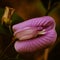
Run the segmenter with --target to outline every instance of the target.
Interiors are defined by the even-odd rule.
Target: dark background
[[[43,2],[44,7],[47,11],[48,12],[44,15],[49,15],[55,18],[56,24],[57,37],[57,39],[55,45],[50,52],[48,56],[48,60],[60,60],[60,1],[59,0],[41,0],[42,4]],[[4,8],[7,4],[7,6],[11,6],[11,4],[10,3],[5,1],[6,0],[0,0],[0,8]],[[50,1],[50,8],[48,10],[48,6],[49,2]],[[13,53],[12,57],[14,55]],[[54,12],[51,12],[52,11]],[[13,49],[13,51],[14,51],[14,50]]]

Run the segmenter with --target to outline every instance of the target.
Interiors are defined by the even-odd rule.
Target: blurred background
[[[12,43],[11,45],[6,51],[4,54],[2,53],[10,43],[12,40],[12,36],[13,34],[12,33],[14,32],[10,31],[10,30],[7,23],[4,22],[3,26],[1,23],[2,17],[4,13],[6,5],[7,6],[8,6],[15,9],[16,10],[12,16],[11,20],[12,20],[11,26],[20,22],[24,21],[24,20],[36,17],[46,16],[48,16],[46,15],[51,16],[55,19],[56,25],[57,39],[55,44],[51,49],[48,55],[48,59],[46,60],[60,60],[60,1],[58,0],[0,0],[0,58],[1,56],[1,54],[3,58],[1,58],[0,59],[1,60],[24,60],[22,58],[18,58],[18,56],[17,52],[15,52],[13,45]],[[19,13],[19,8],[21,12],[20,13],[19,15],[18,11]],[[23,10],[24,14],[22,12]],[[27,8],[27,12],[26,10]]]

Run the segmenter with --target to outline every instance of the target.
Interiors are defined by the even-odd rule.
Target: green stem
[[[5,48],[5,49],[1,54],[0,59],[1,59],[3,55],[4,55],[7,50],[11,45],[12,44],[14,43],[15,39]]]

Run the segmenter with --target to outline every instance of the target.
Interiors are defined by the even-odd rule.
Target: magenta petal
[[[21,53],[22,52],[33,52],[39,49],[47,48],[48,47],[54,44],[56,40],[56,38],[57,36],[55,31],[53,30],[50,31],[45,35],[31,40],[31,39],[27,41],[21,41],[23,42],[19,41],[16,41],[14,46],[16,50],[16,51]]]
[[[53,18],[49,16],[45,16],[43,17],[30,19],[21,23],[15,25],[14,24],[12,28],[14,32],[20,29],[22,29],[26,27],[43,27],[41,26],[46,27],[48,27],[50,29],[55,28],[55,22]]]
[[[33,52],[37,50],[42,49],[49,47],[55,43],[57,36],[55,29],[55,22],[53,18],[49,16],[43,16],[45,17],[35,18],[31,19],[27,21],[14,25],[13,28],[14,33],[17,31],[26,27],[41,27],[46,30],[46,34],[33,39],[32,39],[25,41],[16,41],[14,45],[16,51],[20,53],[25,52]]]

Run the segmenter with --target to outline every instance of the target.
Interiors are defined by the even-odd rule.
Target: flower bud
[[[5,7],[5,9],[4,13],[2,17],[2,23],[9,24],[10,24],[11,20],[11,16],[13,15],[14,9],[9,7]]]

